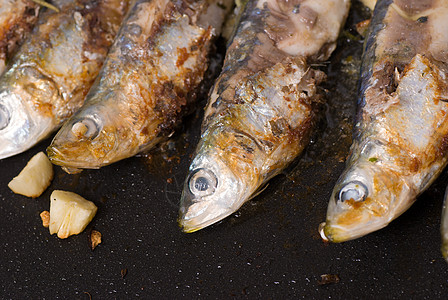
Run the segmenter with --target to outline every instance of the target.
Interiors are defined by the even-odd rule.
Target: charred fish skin
[[[164,139],[171,135],[196,99],[196,92],[208,66],[207,62],[213,38],[219,34],[225,16],[232,6],[232,0],[171,1],[165,0],[138,0],[130,11],[112,48],[96,83],[91,90],[82,109],[67,122],[57,134],[47,151],[52,162],[67,168],[90,169],[99,168],[151,148]]]
[[[369,36],[366,41],[362,62],[358,106],[354,138],[346,164],[346,169],[337,181],[328,206],[326,222],[323,232],[329,241],[340,242],[357,238],[382,228],[409,208],[416,199],[435,179],[447,164],[448,121],[447,86],[448,36],[444,31],[448,9],[448,1],[402,1],[380,0],[376,5],[371,23]]]
[[[245,1],[233,39],[229,43],[222,72],[211,91],[204,118],[201,137],[186,180],[181,198],[179,223],[185,232],[194,232],[219,221],[238,210],[268,180],[279,173],[299,155],[308,142],[315,118],[313,109],[319,100],[316,87],[325,77],[323,72],[310,68],[308,61],[315,62],[326,60],[334,49],[337,37],[348,13],[349,1],[258,1]]]
[[[39,10],[39,6],[31,0],[0,0],[0,76],[6,68],[7,63],[13,55],[18,47],[23,41],[34,26],[37,21]]]
[[[29,38],[25,41],[0,80],[0,159],[20,153],[28,149],[57,129],[61,124],[65,120],[82,105],[84,98],[97,75],[127,9],[127,0],[102,0],[98,1],[78,0],[74,1],[62,0],[53,3],[59,8],[60,12],[49,10],[42,13],[37,24]]]

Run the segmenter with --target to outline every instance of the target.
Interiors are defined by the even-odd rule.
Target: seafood
[[[303,1],[256,0],[244,2],[235,34],[228,47],[222,72],[211,91],[203,123],[201,138],[182,193],[179,222],[185,232],[193,232],[210,225],[233,213],[252,197],[269,179],[278,174],[301,153],[308,142],[315,118],[314,109],[320,98],[316,92],[317,86],[325,77],[323,72],[311,68],[309,63],[327,60],[335,48],[338,35],[348,13],[349,1],[341,0],[309,0]]]
[[[7,61],[11,58],[16,49],[22,42],[26,36],[32,29],[37,20],[39,10],[39,6],[30,0],[0,0],[0,74],[2,74],[5,69]]]
[[[228,0],[175,1],[161,0],[138,0],[131,10],[109,54],[98,80],[89,93],[82,109],[69,120],[60,130],[47,150],[50,160],[55,164],[63,166],[67,172],[72,172],[87,168],[99,168],[151,148],[162,140],[171,135],[195,100],[197,89],[208,66],[207,59],[213,37],[219,34],[225,16],[232,6],[232,1]]]
[[[61,124],[65,120],[82,105],[84,98],[97,75],[127,9],[127,0],[102,0],[98,1],[80,0],[60,0],[53,3],[60,9],[60,13],[49,9],[40,15],[38,23],[29,37],[17,53],[0,80],[0,159],[8,157],[25,151],[57,129]]]
[[[443,256],[448,263],[448,206],[448,187],[445,193],[441,221],[441,236],[442,240],[441,251]]]
[[[362,60],[361,77],[354,140],[346,164],[346,168],[336,183],[328,207],[326,223],[322,224],[321,233],[327,239],[333,242],[340,242],[356,238],[382,228],[405,211],[416,199],[435,179],[446,165],[448,157],[448,114],[447,91],[448,35],[444,29],[447,22],[448,1],[403,1],[379,0],[376,5],[370,25]]]

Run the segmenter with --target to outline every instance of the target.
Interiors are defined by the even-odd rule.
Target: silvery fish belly
[[[82,109],[69,120],[57,134],[47,151],[52,162],[65,167],[68,172],[82,168],[97,168],[134,155],[155,145],[172,134],[191,104],[195,101],[197,89],[208,66],[207,60],[213,37],[218,35],[225,16],[232,6],[232,1],[228,0],[187,1],[149,0],[138,0],[131,10],[119,33],[96,83],[91,90]]]
[[[5,69],[7,61],[11,58],[16,49],[22,42],[26,36],[32,29],[37,20],[39,10],[39,6],[31,0],[0,0],[0,74],[2,74]]]
[[[443,207],[441,221],[441,237],[442,241],[441,250],[443,256],[448,263],[448,199],[448,187],[445,193],[445,194]]]
[[[202,135],[182,193],[179,222],[185,232],[193,232],[210,225],[233,213],[255,194],[269,179],[278,174],[301,153],[308,142],[315,116],[313,110],[319,98],[315,89],[325,76],[322,72],[311,68],[309,63],[326,60],[334,49],[338,35],[348,13],[349,1],[340,0],[276,1],[245,1],[234,36],[228,47],[222,72],[211,91],[202,130]]]
[[[0,159],[20,153],[28,149],[47,136],[57,128],[82,105],[84,98],[98,73],[126,11],[127,0],[101,0],[97,1],[79,0],[74,1],[60,0],[53,3],[60,9],[59,13],[52,10],[47,10],[40,15],[38,23],[28,39],[24,43],[9,65],[0,81]]]
[[[448,1],[401,1],[379,0],[376,4],[364,50],[361,72],[361,83],[359,93],[357,122],[355,128],[354,140],[346,164],[346,168],[337,182],[330,200],[327,213],[326,224],[321,233],[332,242],[340,242],[356,238],[382,228],[405,211],[439,174],[447,163],[448,137],[448,98],[447,89],[448,33],[445,29],[448,21]]]

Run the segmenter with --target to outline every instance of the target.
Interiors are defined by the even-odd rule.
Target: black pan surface
[[[305,154],[284,174],[273,179],[265,190],[236,213],[219,223],[193,234],[183,234],[177,225],[178,203],[191,156],[199,137],[200,111],[189,118],[181,132],[150,154],[125,160],[99,170],[87,170],[77,175],[66,175],[59,167],[55,167],[55,177],[49,189],[36,200],[15,194],[7,188],[7,183],[18,174],[32,156],[48,147],[49,139],[21,155],[0,161],[0,299],[161,299],[198,298],[325,299],[369,298],[382,299],[403,298],[423,299],[446,298],[448,294],[448,266],[440,254],[440,216],[444,189],[448,182],[448,173],[444,173],[418,200],[407,212],[384,229],[359,239],[341,244],[325,244],[319,237],[317,230],[319,223],[325,219],[327,204],[333,185],[342,171],[351,140],[351,133],[355,104],[357,67],[360,59],[362,43],[353,26],[367,15],[355,1],[356,10],[352,12],[330,65],[320,67],[330,74],[325,87],[327,104],[322,106],[319,128]],[[40,212],[49,209],[49,196],[54,189],[73,191],[94,202],[99,208],[96,216],[85,232],[61,241],[41,225]],[[103,242],[92,252],[88,245],[88,232],[94,228],[103,234]],[[332,275],[329,280],[322,280],[321,275]]]

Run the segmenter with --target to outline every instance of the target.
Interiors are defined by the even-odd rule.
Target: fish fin
[[[40,5],[48,8],[58,13],[61,11],[55,6],[43,0],[31,0],[34,2]]]
[[[248,201],[251,200],[259,195],[265,190],[266,190],[269,185],[269,183],[268,183],[263,186],[259,187],[248,199]]]

